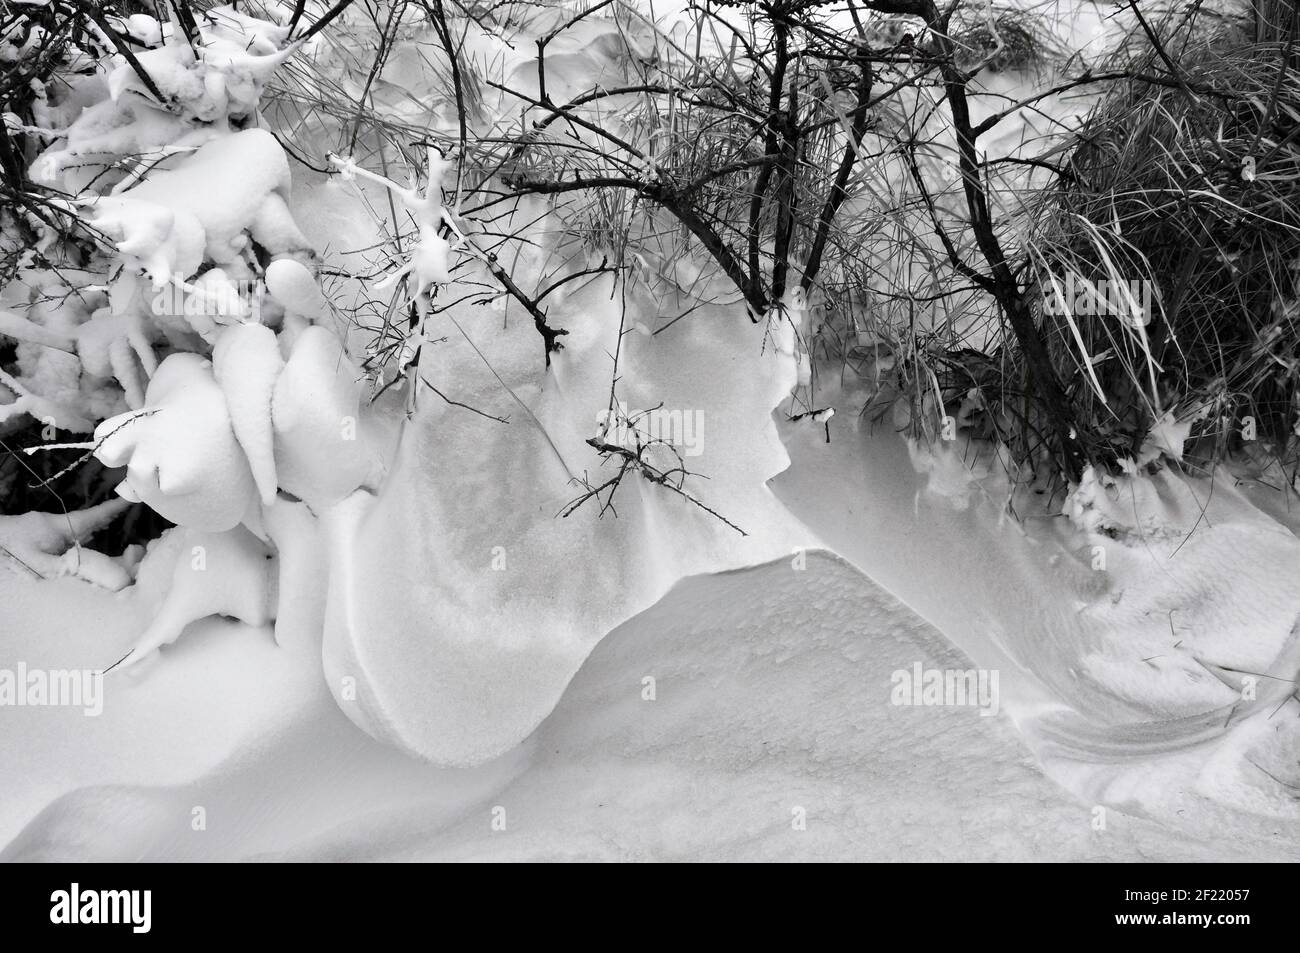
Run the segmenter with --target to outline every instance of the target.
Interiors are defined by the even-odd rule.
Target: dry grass
[[[1237,450],[1249,417],[1258,437],[1283,452],[1295,434],[1300,336],[1297,283],[1300,254],[1300,74],[1295,70],[1296,51],[1284,38],[1255,42],[1249,24],[1220,23],[1183,25],[1169,34],[1167,44],[1176,51],[1180,83],[1160,86],[1133,80],[1119,85],[1078,138],[1070,156],[1066,181],[1037,205],[1026,258],[1046,294],[1055,295],[1063,283],[1092,288],[1103,278],[1112,285],[1151,289],[1150,314],[1138,315],[1125,295],[1100,314],[1075,314],[1059,307],[1044,316],[1063,375],[1076,382],[1075,399],[1095,454],[1103,461],[1136,455],[1151,425],[1167,412],[1181,420],[1199,416],[1194,457],[1204,464]],[[1154,70],[1156,55],[1149,46],[1138,66]]]

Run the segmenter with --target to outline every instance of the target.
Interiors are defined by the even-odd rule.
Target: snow
[[[127,467],[124,485],[129,499],[141,500],[172,522],[213,532],[231,529],[242,521],[255,499],[255,486],[247,460],[235,436],[224,395],[213,375],[211,362],[195,354],[178,353],[165,358],[151,380],[142,409],[105,420],[95,429],[96,455],[107,467]]]
[[[1105,830],[1094,830],[1095,802],[1071,798],[1039,773],[1010,722],[969,709],[896,707],[889,703],[891,671],[910,666],[968,668],[972,663],[921,619],[837,559],[811,552],[802,571],[785,558],[760,568],[681,582],[661,603],[616,629],[592,653],[534,738],[502,758],[473,769],[434,768],[367,737],[346,719],[292,649],[275,649],[259,629],[209,624],[173,650],[186,663],[136,668],[110,687],[103,717],[86,720],[77,712],[15,708],[26,728],[0,736],[0,755],[16,769],[0,817],[3,859],[512,860],[636,859],[1081,860],[1278,860],[1294,856],[1294,839],[1239,843],[1227,829],[1191,836],[1167,831],[1153,821],[1108,811]],[[65,626],[61,639],[20,649],[27,659],[69,665],[91,636]],[[25,612],[43,601],[21,578],[0,576],[0,589]],[[70,618],[109,597],[84,587],[60,594]],[[645,677],[654,677],[654,701],[645,700]],[[194,830],[195,808],[202,808],[206,828]],[[796,829],[794,808],[803,808],[806,829]]]
[[[272,421],[272,402],[278,376],[284,367],[275,333],[264,325],[249,323],[235,325],[225,329],[218,337],[213,350],[213,372],[224,396],[233,431],[247,459],[263,505],[271,506],[278,490]]]
[[[80,578],[112,592],[123,589],[133,581],[130,573],[114,559],[80,545],[93,533],[121,514],[127,504],[115,499],[84,510],[67,513],[51,513],[31,512],[16,516],[0,516],[0,549],[10,570],[21,568],[37,578],[51,579],[66,576]]]
[[[306,328],[298,337],[280,375],[276,378],[271,405],[275,461],[280,487],[305,502],[318,513],[346,497],[377,473],[382,464],[373,453],[360,420],[361,372],[349,359],[335,334],[319,324]]]
[[[123,194],[95,199],[96,226],[121,237],[118,248],[150,273],[157,287],[170,275],[191,276],[205,258],[223,266],[237,262],[250,237],[272,253],[312,250],[294,222],[285,201],[292,182],[285,153],[269,131],[254,128],[217,138],[203,145],[178,167],[159,170]]]
[[[161,287],[175,275],[188,276],[195,273],[204,260],[206,237],[202,222],[186,209],[142,200],[142,195],[105,196],[95,202],[96,213],[92,221],[96,228],[117,240],[116,247],[130,267],[147,272],[155,287]]]
[[[420,301],[434,286],[451,281],[450,262],[451,244],[438,232],[447,219],[442,203],[445,178],[452,165],[433,147],[427,151],[425,194],[420,195],[413,189],[404,189],[387,179],[364,170],[351,160],[331,157],[344,179],[353,180],[359,177],[383,186],[400,199],[417,223],[419,237],[405,264],[376,284],[376,290],[381,291],[393,286],[398,280],[409,274],[408,293],[411,301]]]
[[[1181,420],[1177,419],[1172,412],[1166,412],[1154,424],[1144,441],[1136,462],[1139,466],[1149,462],[1163,455],[1174,461],[1182,461],[1184,448],[1193,426],[1200,418],[1201,414],[1191,414]]]
[[[995,474],[950,496],[935,491],[927,473],[915,473],[906,440],[841,415],[832,419],[829,445],[815,429],[783,426],[793,465],[773,482],[777,496],[831,548],[928,620],[980,666],[1001,671],[1002,705],[1050,777],[1088,802],[1113,805],[1193,835],[1214,828],[1235,830],[1245,839],[1300,833],[1300,811],[1291,792],[1300,738],[1292,691],[1300,647],[1300,593],[1294,585],[1300,539],[1233,488],[1231,478],[1193,479],[1166,472],[1108,497],[1105,512],[1128,520],[1081,523],[1081,532],[1042,511],[1042,502],[1002,493]],[[1260,672],[1254,697],[1246,697],[1242,678]],[[1268,773],[1251,763],[1263,757],[1276,768]],[[1009,503],[1023,516],[1019,522],[1006,510]]]
[[[448,207],[453,165],[431,147],[423,192],[332,156],[348,186],[299,174],[256,111],[265,82],[289,54],[286,30],[222,7],[208,13],[197,55],[148,16],[128,20],[150,78],[179,104],[167,114],[128,65],[48,91],[37,115],[55,142],[32,165],[35,177],[65,189],[116,248],[108,274],[23,279],[5,290],[0,332],[19,341],[0,424],[27,415],[85,433],[104,465],[124,468],[118,500],[79,512],[0,517],[0,663],[106,670],[107,707],[91,726],[63,710],[1,711],[0,761],[12,768],[0,818],[4,859],[565,859],[1284,859],[1300,848],[1295,673],[1300,662],[1300,538],[1222,471],[1199,479],[1176,470],[1192,421],[1165,415],[1121,474],[1089,470],[1059,505],[1008,481],[1000,449],[967,440],[909,441],[850,412],[870,396],[815,372],[805,346],[812,306],[797,292],[754,324],[741,307],[705,307],[655,334],[664,305],[600,278],[549,299],[547,321],[569,333],[551,354],[519,307],[430,309],[427,293],[459,280],[486,280],[481,253]],[[389,289],[417,317],[387,374],[404,372],[409,393],[375,400],[384,376],[356,362],[369,336],[346,323],[347,301]],[[360,266],[337,247],[376,248],[380,234],[368,211],[392,197],[411,215],[419,237],[384,280],[321,288],[311,233],[329,262]],[[623,70],[624,27],[591,19],[555,42],[548,92],[560,98]],[[1000,712],[890,705],[892,673],[914,667],[998,673]],[[177,524],[141,551],[110,558],[83,545],[134,500]],[[544,229],[504,268],[528,287],[564,253]],[[671,427],[645,450],[627,407],[699,421],[676,445]],[[528,43],[510,52],[475,36],[472,55],[491,55],[526,88],[537,79]],[[405,38],[375,92],[388,98],[414,67]],[[1016,80],[1002,76],[976,102],[976,120],[1016,94]],[[643,466],[690,470],[676,494]],[[1014,153],[1026,128],[1012,122],[990,150]],[[1061,119],[1085,108],[1078,100],[1038,104]],[[1078,28],[1095,40],[1109,29],[1094,10]],[[622,482],[576,505],[632,458]],[[529,29],[545,36],[556,11],[538,11]],[[693,280],[698,262],[659,263]],[[817,399],[797,415],[791,391]]]
[[[104,680],[104,711],[98,718],[85,718],[78,708],[3,708],[0,736],[0,763],[5,764],[5,796],[0,802],[0,842],[8,845],[33,818],[63,795],[88,787],[90,803],[110,804],[122,786],[167,787],[201,777],[256,742],[261,727],[292,715],[296,697],[309,696],[315,671],[276,647],[267,632],[215,620],[193,625],[167,658],[108,673]],[[152,620],[157,603],[135,586],[116,594],[68,578],[32,584],[6,566],[0,570],[4,609],[2,666],[12,668],[18,660],[45,670],[105,669],[123,656]],[[74,839],[64,844],[69,854],[80,854],[98,839],[124,835],[127,816],[118,822],[81,824],[84,816],[62,830]],[[52,844],[60,839],[56,832],[37,834]]]
[[[170,529],[150,546],[138,569],[137,580],[141,597],[152,601],[149,625],[117,668],[123,671],[148,656],[152,651],[177,640],[187,625],[211,616],[224,616],[258,627],[274,620],[276,566],[271,553],[253,534],[242,528],[235,532],[205,532],[185,527]],[[122,676],[110,673],[110,679]]]
[[[314,319],[322,317],[328,311],[328,303],[321,292],[311,271],[299,261],[291,258],[281,258],[270,263],[266,269],[265,280],[267,290],[287,312]]]
[[[438,763],[466,765],[498,756],[523,740],[551,710],[587,653],[607,631],[653,603],[685,574],[729,569],[781,556],[809,539],[778,507],[763,482],[787,462],[769,414],[793,380],[791,360],[762,350],[763,329],[735,310],[704,312],[700,321],[680,324],[672,338],[625,337],[621,345],[619,397],[632,406],[701,409],[708,415],[702,455],[688,458],[689,469],[708,477],[686,486],[751,535],[743,537],[704,511],[632,474],[614,496],[618,516],[601,519],[594,500],[562,520],[556,515],[582,491],[568,482],[580,473],[602,482],[612,471],[585,442],[599,413],[607,409],[618,323],[607,284],[598,282],[570,300],[564,350],[552,356],[553,376],[540,391],[535,382],[543,366],[539,338],[526,315],[513,315],[504,329],[480,308],[452,312],[459,325],[434,328],[449,341],[429,349],[420,372],[462,403],[510,419],[503,425],[429,398],[402,433],[400,448],[379,497],[353,496],[336,516],[324,649],[327,680],[345,711],[374,735]],[[356,679],[357,700],[343,699],[344,677]],[[507,387],[529,408],[524,414]]]
[[[320,522],[305,503],[292,501],[281,495],[263,510],[263,524],[267,540],[273,545],[276,552],[274,634],[277,644],[303,653],[311,659],[313,670],[319,663],[319,645],[324,625],[328,563],[325,554],[325,538]]]
[[[81,373],[101,379],[114,379],[122,386],[125,403],[130,409],[138,410],[144,405],[147,375],[156,370],[157,360],[138,315],[131,312],[113,315],[110,308],[97,309],[92,318],[76,328],[76,354],[81,363]]]
[[[87,432],[95,426],[92,420],[73,406],[48,397],[34,389],[32,385],[46,384],[43,389],[53,391],[57,397],[71,397],[79,394],[75,384],[78,370],[75,360],[69,360],[55,352],[45,351],[37,365],[36,372],[20,380],[0,370],[0,386],[13,393],[13,399],[0,404],[0,423],[24,414],[41,421],[53,421],[55,426],[76,432]]]
[[[20,341],[25,341],[60,350],[72,351],[74,344],[72,339],[44,326],[8,311],[0,310],[0,333]]]

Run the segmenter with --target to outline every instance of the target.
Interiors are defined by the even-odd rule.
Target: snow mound
[[[604,462],[587,441],[607,412],[620,320],[603,282],[566,303],[568,337],[545,375],[541,342],[527,316],[511,315],[504,329],[481,309],[458,312],[425,334],[449,337],[421,362],[421,374],[458,402],[506,419],[503,425],[425,394],[378,499],[355,494],[331,516],[330,581],[324,653],[326,679],[344,711],[371,734],[438,763],[469,765],[497,756],[525,738],[551,709],[587,653],[606,632],[656,601],[679,577],[762,562],[809,540],[772,498],[764,483],[787,463],[769,412],[793,384],[793,362],[762,348],[764,330],[735,309],[704,312],[655,339],[627,335],[621,343],[618,398],[631,406],[701,416],[699,455],[686,457],[689,491],[750,535],[744,536],[703,509],[631,472],[615,492],[612,512],[601,519],[602,503],[591,499],[564,518],[558,515],[585,492],[574,477],[598,486],[617,472],[618,460]]]
[[[742,572],[683,580],[652,608],[617,628],[593,651],[533,740],[501,759],[471,770],[435,768],[370,739],[348,722],[328,696],[307,689],[296,653],[270,649],[259,632],[232,625],[176,648],[176,664],[142,670],[139,685],[119,685],[100,719],[24,719],[21,728],[0,739],[0,754],[18,771],[0,816],[0,856],[5,860],[486,860],[1122,860],[1287,859],[1287,845],[1238,839],[1231,825],[1206,838],[1170,833],[1149,821],[1110,812],[1104,832],[1093,829],[1093,804],[1074,801],[1037,771],[1006,719],[980,717],[975,708],[893,706],[890,674],[914,666],[966,669],[973,664],[920,619],[837,559],[810,552],[797,570],[791,558]],[[252,659],[257,666],[233,693],[224,681]],[[39,659],[55,657],[35,624],[30,645],[47,644]],[[134,758],[119,754],[127,731]],[[177,706],[171,717],[150,717],[169,704]],[[178,705],[177,693],[188,690],[192,705]],[[98,603],[113,598],[82,586]],[[4,596],[25,605],[22,588]]]
[[[1223,473],[1202,481],[1165,471],[1149,478],[1085,479],[1072,498],[1079,507],[1077,525],[1036,510],[1032,494],[1014,498],[998,493],[969,497],[969,506],[955,509],[948,498],[923,492],[929,475],[917,476],[905,440],[892,433],[876,433],[846,416],[831,420],[831,443],[795,424],[782,429],[794,463],[773,482],[778,495],[823,541],[938,627],[981,666],[1000,669],[1002,702],[1051,777],[1088,802],[1151,816],[1188,833],[1226,827],[1268,838],[1276,830],[1300,835],[1300,814],[1294,796],[1300,740],[1293,689],[1300,662],[1300,592],[1294,584],[1300,540],[1245,499]]]

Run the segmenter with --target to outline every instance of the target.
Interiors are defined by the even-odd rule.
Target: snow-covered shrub
[[[347,354],[344,326],[318,285],[316,252],[290,211],[291,170],[284,150],[259,116],[266,79],[299,49],[287,25],[216,6],[181,24],[180,7],[166,24],[141,14],[90,18],[79,46],[46,75],[21,126],[27,138],[43,141],[19,184],[57,210],[58,222],[27,216],[36,241],[20,250],[0,297],[0,336],[13,342],[13,359],[1,374],[0,433],[42,431],[38,457],[83,453],[73,468],[92,455],[106,469],[95,473],[125,501],[142,504],[176,526],[143,558],[142,578],[164,579],[196,549],[221,554],[221,572],[176,586],[131,660],[171,638],[191,619],[218,610],[258,623],[274,617],[273,584],[250,588],[239,581],[241,571],[262,579],[289,541],[276,535],[302,524],[279,511],[297,507],[311,520],[382,473],[360,405],[362,372]],[[125,585],[137,570],[138,552],[121,560],[113,585]],[[36,537],[26,549],[40,566],[50,566]],[[90,440],[54,442],[55,433],[92,435]],[[99,487],[67,504],[98,501]],[[226,590],[238,594],[233,608],[222,601]]]

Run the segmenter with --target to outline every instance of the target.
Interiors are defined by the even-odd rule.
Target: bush
[[[1172,78],[1157,82],[1134,79],[1117,84],[1075,140],[1058,187],[1042,197],[1035,212],[1026,265],[1036,275],[1050,306],[1058,288],[1150,290],[1149,313],[1135,313],[1124,293],[1102,309],[1043,308],[1055,360],[1063,378],[1075,382],[1073,396],[1092,454],[1102,462],[1141,457],[1151,429],[1165,421],[1194,424],[1191,453],[1201,464],[1216,461],[1240,447],[1242,435],[1260,437],[1281,454],[1295,438],[1300,337],[1296,266],[1300,263],[1300,73],[1296,73],[1295,22],[1259,42],[1252,21],[1181,21],[1161,43],[1178,54]],[[1135,44],[1137,73],[1154,74],[1164,55],[1145,35]]]

